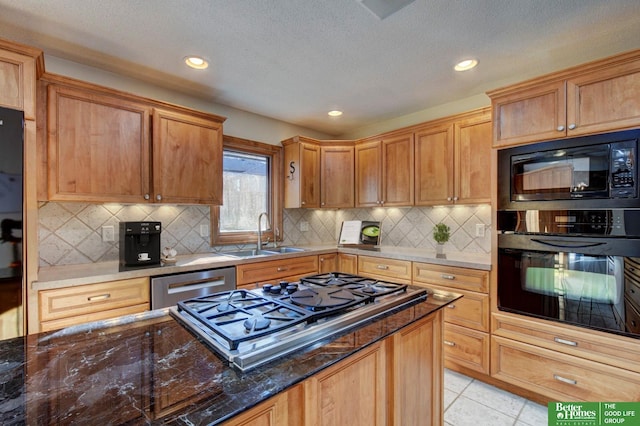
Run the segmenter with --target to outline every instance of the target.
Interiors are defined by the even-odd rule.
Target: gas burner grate
[[[337,286],[372,297],[378,297],[390,294],[406,291],[408,285],[378,280],[371,278],[336,272],[320,274],[302,278],[301,282],[308,284],[313,284],[321,286]]]
[[[304,309],[286,304],[275,299],[262,297],[244,290],[236,290],[185,300],[177,303],[177,312],[183,312],[226,341],[231,350],[237,349],[238,343],[264,336],[306,321],[311,319],[312,313]]]

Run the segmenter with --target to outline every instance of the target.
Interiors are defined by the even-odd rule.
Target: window
[[[223,155],[223,206],[212,206],[211,213],[212,245],[256,243],[257,239],[258,217],[262,212],[267,212],[271,221],[271,230],[265,230],[266,225],[263,221],[263,241],[274,241],[274,234],[277,233],[277,239],[282,240],[282,225],[281,178],[282,172],[281,157],[282,147],[228,136],[224,136]]]

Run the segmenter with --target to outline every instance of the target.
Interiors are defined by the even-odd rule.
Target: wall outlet
[[[205,224],[201,224],[200,227],[200,236],[204,238],[209,236],[209,226]]]
[[[309,231],[309,223],[305,221],[303,221],[299,223],[299,228],[301,232],[305,232]]]
[[[113,242],[115,239],[114,226],[109,225],[107,226],[102,226],[102,241],[105,242]]]
[[[476,237],[484,237],[485,235],[485,225],[483,224],[476,224]]]

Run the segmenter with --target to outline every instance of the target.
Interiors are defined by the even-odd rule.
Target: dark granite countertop
[[[226,365],[221,359],[164,311],[160,310],[0,342],[0,425],[25,424],[156,424],[201,425],[218,424],[250,408],[413,322],[438,310],[459,297],[454,294],[430,294],[427,300],[396,311],[382,318],[374,320],[340,336],[334,336],[288,356],[243,373]]]

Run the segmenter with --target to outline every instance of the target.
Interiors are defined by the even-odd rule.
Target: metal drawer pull
[[[277,270],[279,272],[287,271],[288,269],[288,267],[278,267]]]
[[[450,304],[446,306],[450,309],[453,309],[457,306],[454,304]]]
[[[457,343],[449,341],[445,340],[443,342],[445,345],[453,347],[457,345],[455,344]]]
[[[573,341],[568,340],[557,337],[554,337],[554,341],[561,344],[572,346],[578,346],[578,343]]]
[[[555,380],[572,385],[577,385],[577,381],[572,379],[565,378],[561,376],[554,374],[553,376]]]
[[[441,278],[449,280],[455,280],[455,275],[441,274]]]
[[[105,294],[93,296],[88,297],[87,300],[91,302],[93,301],[97,301],[109,299],[110,298],[110,294],[106,293],[108,294]]]
[[[378,269],[383,270],[387,270],[390,268],[386,265],[379,264],[375,267]]]

